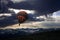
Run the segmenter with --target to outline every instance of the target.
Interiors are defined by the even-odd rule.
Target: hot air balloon
[[[17,18],[19,23],[19,27],[21,23],[25,22],[28,18],[28,14],[24,11],[21,11],[17,13]]]

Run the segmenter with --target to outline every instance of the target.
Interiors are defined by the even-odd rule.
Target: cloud
[[[23,9],[32,10],[36,10],[38,13],[43,14],[53,13],[54,12],[60,10],[60,0],[10,0],[8,4],[8,7],[16,9]]]
[[[13,1],[14,3],[18,2],[17,3],[19,2],[25,1],[27,0],[10,0]]]
[[[60,10],[55,12],[54,11],[53,16],[60,16]]]
[[[21,4],[20,6],[21,8],[30,9],[28,8],[36,10],[37,10],[41,12],[51,12],[51,13],[60,9],[60,1],[58,0],[11,0],[14,2],[18,2],[17,5]],[[28,6],[29,6],[30,7],[28,7]]]

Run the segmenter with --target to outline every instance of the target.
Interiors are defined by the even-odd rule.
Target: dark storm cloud
[[[8,3],[9,5],[12,4],[12,1],[8,0],[0,0],[0,12],[8,12]]]
[[[60,0],[35,0],[37,1],[32,1],[32,5],[35,6],[33,8],[42,12],[51,12],[56,11],[60,9]],[[30,1],[30,3],[31,3],[31,2]]]
[[[21,0],[23,1],[20,0],[20,3],[19,0],[15,0],[15,6],[13,7],[18,8],[29,9],[39,10],[37,11],[46,12],[52,12],[56,11],[60,9],[60,0]],[[17,2],[18,2],[18,3],[17,4]],[[16,6],[17,6],[18,7],[16,7]]]
[[[44,14],[45,13],[50,13],[60,10],[60,0],[12,0],[8,1],[9,3],[8,2],[8,7],[18,9],[24,9],[33,10],[37,10],[39,12]]]

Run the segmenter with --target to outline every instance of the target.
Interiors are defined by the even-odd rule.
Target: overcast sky
[[[8,0],[10,1],[10,4],[7,0],[8,4],[8,5],[10,8],[19,9],[23,9],[32,10],[36,10],[41,14],[45,14],[52,13],[56,11],[60,10],[60,0],[10,0],[12,1]],[[5,5],[4,8],[2,9],[5,9]],[[3,1],[4,0],[2,0],[2,1]]]

